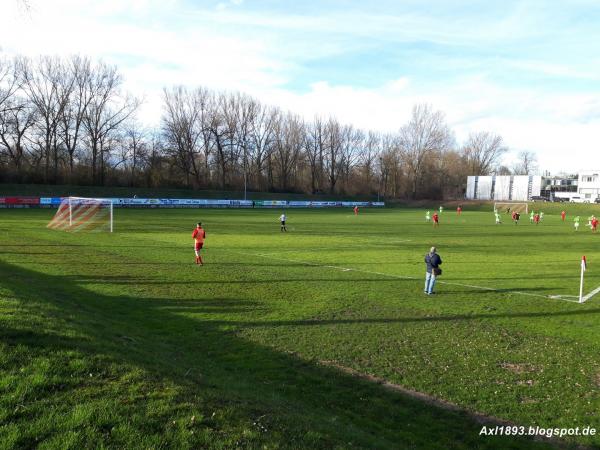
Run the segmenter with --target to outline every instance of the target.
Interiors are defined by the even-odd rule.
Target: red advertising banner
[[[0,197],[0,204],[5,204],[5,199],[4,197]]]
[[[4,199],[4,203],[8,205],[39,205],[40,201],[39,197],[5,197]]]

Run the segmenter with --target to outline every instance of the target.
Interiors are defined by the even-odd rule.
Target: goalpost
[[[80,231],[104,231],[113,232],[113,199],[73,197],[68,197],[63,199],[54,217],[46,227],[53,229],[77,232]]]
[[[500,212],[508,210],[509,207],[511,212],[515,211],[521,213],[528,213],[528,202],[494,202],[494,211],[498,211]]]

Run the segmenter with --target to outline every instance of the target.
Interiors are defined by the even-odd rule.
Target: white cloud
[[[311,83],[304,92],[287,88],[294,82],[295,74],[304,70],[306,61],[325,60],[363,48],[368,38],[395,44],[412,41],[480,48],[492,52],[498,42],[518,43],[524,39],[549,35],[539,25],[539,19],[522,5],[498,20],[488,19],[472,24],[467,16],[445,24],[444,18],[414,13],[399,15],[370,14],[350,9],[336,13],[326,12],[313,16],[294,14],[270,14],[244,11],[251,6],[240,0],[222,0],[220,9],[184,9],[184,5],[176,0],[91,1],[77,0],[34,1],[31,14],[23,14],[13,1],[2,0],[3,17],[15,17],[5,21],[0,29],[1,49],[9,54],[54,55],[83,54],[117,64],[126,81],[126,88],[147,100],[140,114],[143,120],[156,125],[161,111],[161,91],[163,87],[180,84],[246,92],[269,104],[278,105],[307,117],[331,115],[362,128],[395,131],[407,120],[415,103],[429,103],[444,112],[459,141],[473,131],[491,131],[502,135],[511,149],[537,151],[542,170],[578,170],[585,162],[600,167],[595,135],[600,123],[600,91],[573,93],[537,86],[511,85],[494,80],[481,70],[481,61],[490,56],[486,53],[475,59],[416,53],[414,57],[434,67],[437,63],[454,74],[451,78],[425,81],[414,74],[395,73],[377,85],[362,87],[328,81],[318,72],[310,72]],[[492,71],[504,68],[508,74],[533,73],[577,80],[597,81],[600,61],[588,58],[580,63],[547,61],[508,54],[497,58]],[[557,29],[556,34],[565,34],[567,44],[574,39],[563,29]]]

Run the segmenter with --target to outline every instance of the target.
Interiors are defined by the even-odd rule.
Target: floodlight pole
[[[244,200],[248,199],[247,198],[247,154],[245,144],[244,146]]]
[[[380,156],[379,158],[380,168],[379,173],[377,199],[378,203],[380,200],[380,191],[382,190],[383,178],[383,160]]]

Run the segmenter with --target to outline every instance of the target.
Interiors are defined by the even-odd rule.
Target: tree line
[[[19,57],[0,60],[0,182],[42,183],[207,189],[368,195],[386,198],[462,198],[467,175],[506,174],[512,171],[498,164],[507,150],[501,136],[486,131],[474,132],[459,146],[443,114],[427,104],[414,105],[409,121],[399,125],[397,133],[382,133],[341,123],[334,117],[317,116],[310,120],[242,93],[220,92],[202,87],[192,88],[182,86],[166,87],[163,91],[163,109],[159,126],[150,129],[136,118],[142,101],[123,90],[123,78],[116,67],[80,55],[66,58],[44,56],[34,59]],[[524,151],[526,166],[517,168],[516,172],[531,171],[536,156]]]

